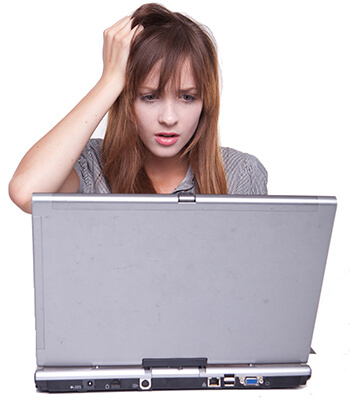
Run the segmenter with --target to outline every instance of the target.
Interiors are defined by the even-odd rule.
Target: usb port
[[[223,377],[224,386],[227,387],[233,387],[235,384],[235,376],[233,375],[225,375],[224,379]]]

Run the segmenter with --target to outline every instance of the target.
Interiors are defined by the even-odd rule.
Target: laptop
[[[183,193],[175,195],[128,195],[34,194],[32,199],[37,365],[35,380],[37,390],[48,392],[70,392],[185,389],[291,388],[305,385],[312,373],[308,362],[313,332],[336,209],[336,197],[197,195]]]

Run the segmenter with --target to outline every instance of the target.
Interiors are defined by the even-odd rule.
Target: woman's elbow
[[[27,213],[31,213],[31,196],[32,194],[25,190],[22,185],[19,184],[16,178],[12,178],[9,184],[9,195],[11,200],[22,210]]]

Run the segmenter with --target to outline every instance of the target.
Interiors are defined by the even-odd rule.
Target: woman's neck
[[[152,182],[154,187],[158,193],[170,193],[174,191],[176,187],[180,184],[185,177],[189,166],[189,161],[187,157],[183,158],[177,156],[170,158],[161,158],[157,157],[152,154],[148,153],[146,156],[145,169],[148,175]]]

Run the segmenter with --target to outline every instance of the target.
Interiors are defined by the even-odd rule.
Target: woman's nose
[[[163,100],[159,115],[159,123],[164,124],[168,126],[172,126],[176,124],[177,123],[179,118],[174,100],[170,99],[168,100]]]

